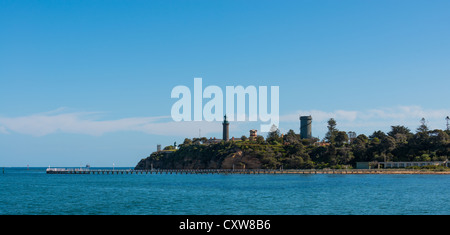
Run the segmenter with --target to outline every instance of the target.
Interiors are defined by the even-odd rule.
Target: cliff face
[[[232,169],[233,167],[236,169],[258,169],[262,168],[261,162],[258,158],[258,156],[248,151],[244,151],[239,147],[231,143],[217,143],[219,144],[201,145],[191,145],[182,147],[176,151],[161,151],[152,153],[149,157],[143,159],[136,165],[135,169],[138,170],[151,169],[152,167],[155,169]]]
[[[263,166],[258,158],[243,154],[243,150],[239,150],[239,151],[226,157],[222,162],[221,168],[224,169],[235,169],[259,169]]]

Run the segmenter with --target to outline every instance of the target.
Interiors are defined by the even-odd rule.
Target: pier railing
[[[49,174],[164,174],[162,173],[169,174],[421,174],[430,173],[430,171],[426,171],[406,169],[150,169],[146,170],[124,169],[101,169],[79,168],[49,168],[45,171]]]

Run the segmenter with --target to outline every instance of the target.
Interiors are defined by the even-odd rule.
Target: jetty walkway
[[[450,174],[450,171],[441,171],[443,172],[404,169],[304,169],[300,170],[294,169],[285,170],[281,169],[211,169],[153,169],[145,170],[123,169],[100,169],[78,168],[47,168],[46,173],[49,174],[165,174],[238,174]]]

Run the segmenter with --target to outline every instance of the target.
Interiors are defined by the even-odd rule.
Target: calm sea
[[[226,214],[233,215],[250,214],[279,215],[327,215],[331,214],[346,215],[356,214],[395,215],[450,214],[450,175],[241,175],[161,174],[137,175],[133,174],[115,175],[47,175],[44,168],[4,168],[4,173],[0,170],[0,214],[50,214],[54,215],[71,214],[79,215],[100,214],[111,215],[115,214],[128,215],[140,214],[153,215],[163,215],[168,214],[185,215]]]

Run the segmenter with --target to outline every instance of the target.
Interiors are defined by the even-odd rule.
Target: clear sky
[[[404,125],[415,131],[423,116],[431,129],[445,129],[445,117],[450,115],[449,95],[450,79],[450,1],[381,0],[373,1],[357,0],[332,1],[312,0],[280,1],[248,0],[162,1],[10,1],[0,0],[0,166],[80,166],[88,163],[92,166],[132,166],[156,149],[157,144],[168,145],[182,142],[185,137],[221,137],[221,122],[187,122],[175,123],[170,116],[171,107],[177,100],[169,97],[174,86],[184,85],[193,89],[194,77],[202,77],[204,86],[215,85],[225,90],[225,86],[280,86],[280,130],[286,133],[290,128],[299,133],[298,115],[313,115],[313,136],[323,138],[326,131],[326,121],[332,117],[336,119],[338,129],[369,135],[376,130],[389,131],[391,125]],[[230,122],[230,136],[249,135],[248,129],[260,127],[258,122]]]

